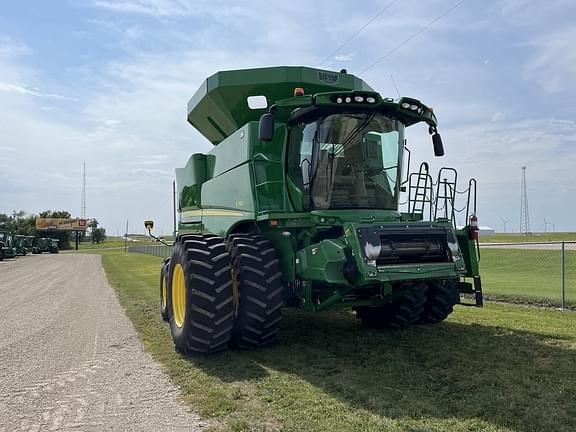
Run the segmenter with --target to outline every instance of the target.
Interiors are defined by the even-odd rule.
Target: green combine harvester
[[[16,258],[17,254],[16,253],[16,249],[14,246],[14,238],[11,232],[6,230],[0,230],[0,259]]]
[[[458,230],[455,225],[457,174],[454,169],[442,167],[435,182],[424,162],[416,173],[409,174],[409,152],[405,145],[405,128],[422,122],[428,125],[436,157],[444,154],[434,111],[415,98],[384,98],[363,81],[343,70],[339,73],[304,67],[273,67],[269,68],[218,72],[207,79],[188,103],[188,121],[215,146],[208,154],[193,154],[183,168],[176,169],[179,222],[172,255],[161,265],[160,302],[162,317],[169,322],[175,347],[182,353],[215,352],[231,347],[248,349],[265,345],[276,338],[283,306],[300,307],[311,312],[350,307],[365,326],[402,328],[415,324],[434,324],[446,319],[460,299],[460,293],[474,294],[477,307],[483,304],[478,262],[475,180],[471,179],[465,193],[467,226]],[[399,203],[401,191],[407,194],[406,210],[401,212]],[[154,222],[144,222],[150,233]]]
[[[58,244],[58,240],[53,239],[49,238],[38,238],[35,243],[35,245],[32,249],[33,254],[40,254],[44,252],[55,253],[59,253]]]

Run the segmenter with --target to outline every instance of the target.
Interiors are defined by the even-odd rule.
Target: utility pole
[[[82,219],[86,219],[86,165],[84,160],[83,165],[83,175],[82,192],[81,213],[81,217]]]
[[[129,222],[127,219],[126,226],[125,235],[124,252],[127,252],[128,233],[128,231]]]
[[[176,239],[177,228],[176,221],[176,202],[177,198],[176,193],[176,185],[174,180],[173,182],[173,188],[172,192],[173,204],[173,241],[177,240]]]
[[[531,234],[529,218],[528,200],[526,182],[526,166],[521,166],[522,173],[521,196],[521,202],[520,225],[520,233],[527,235],[527,234]]]

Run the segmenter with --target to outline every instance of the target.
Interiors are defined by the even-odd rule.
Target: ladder
[[[429,206],[430,217],[432,212],[432,206],[433,186],[432,179],[429,173],[429,165],[424,161],[420,166],[418,173],[411,173],[409,177],[408,198],[408,207],[409,213],[424,215],[425,205]]]
[[[450,220],[456,229],[455,207],[457,176],[457,172],[454,168],[442,167],[438,173],[438,179],[436,185],[436,195],[434,205],[434,221],[440,217]]]

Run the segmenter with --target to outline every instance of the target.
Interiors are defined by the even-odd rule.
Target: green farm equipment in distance
[[[483,304],[477,252],[476,181],[471,179],[464,195],[467,226],[456,228],[457,171],[443,167],[434,179],[426,162],[410,174],[410,153],[406,146],[406,128],[421,123],[427,125],[436,157],[445,154],[434,111],[416,98],[384,98],[361,79],[350,74],[303,67],[272,67],[268,68],[217,72],[205,81],[188,103],[188,121],[215,147],[206,154],[193,154],[184,167],[176,169],[179,222],[171,256],[162,263],[160,278],[160,305],[162,317],[169,322],[176,349],[186,354],[220,351],[229,347],[247,349],[271,343],[278,333],[282,307],[299,307],[313,313],[339,308],[351,308],[366,327],[404,328],[416,324],[433,324],[445,320],[460,301],[460,293],[473,293],[476,307]],[[401,210],[400,192],[406,192],[406,203]],[[150,233],[154,222],[145,221]]]
[[[28,252],[27,243],[27,239],[25,235],[14,235],[14,244],[16,255],[21,256],[25,256]]]
[[[40,254],[44,252],[55,253],[59,253],[58,244],[58,240],[53,239],[49,238],[37,238],[34,247],[33,245],[32,252],[35,254]]]
[[[8,258],[16,258],[16,249],[14,246],[14,237],[10,231],[4,230],[0,230],[0,259],[2,260]]]
[[[26,236],[24,242],[25,247],[27,251],[27,253],[32,253],[33,248],[34,244],[35,236]]]

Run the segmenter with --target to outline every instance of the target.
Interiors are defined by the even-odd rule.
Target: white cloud
[[[78,100],[76,99],[64,96],[54,93],[45,93],[41,92],[38,88],[31,89],[21,84],[17,84],[2,82],[0,82],[0,92],[6,92],[36,97],[43,98],[63,100],[76,101]]]
[[[4,35],[0,35],[0,57],[14,57],[18,56],[29,55],[33,53],[33,50],[27,45],[23,42]]]
[[[135,13],[160,17],[177,16],[185,16],[192,13],[192,6],[188,3],[177,0],[135,0],[131,1],[99,0],[93,0],[91,3],[92,6],[116,12],[125,13]]]
[[[560,30],[541,37],[530,44],[536,52],[526,66],[525,74],[527,78],[535,81],[547,91],[553,93],[576,90],[576,51],[573,46],[576,40],[576,28],[571,28]]]
[[[334,59],[335,60],[339,62],[343,62],[352,60],[354,58],[355,54],[356,53],[349,53],[347,54],[340,54],[335,56]]]

